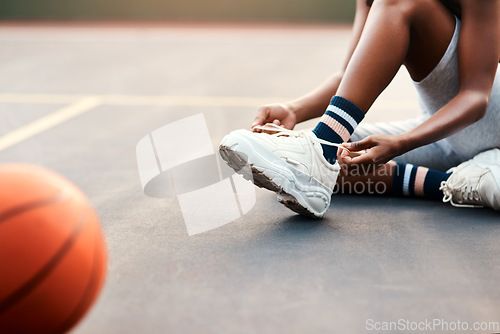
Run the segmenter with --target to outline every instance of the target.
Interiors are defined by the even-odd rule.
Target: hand
[[[295,114],[290,107],[285,104],[272,104],[261,107],[258,111],[255,120],[252,126],[254,132],[263,132],[261,130],[253,128],[258,125],[265,126],[265,124],[272,123],[279,125],[291,130],[296,125],[297,121]]]
[[[404,147],[405,147],[402,135],[389,135],[382,134],[369,136],[358,142],[348,143],[341,144],[351,152],[344,150],[339,150],[338,159],[340,164],[361,166],[364,171],[369,172],[374,171],[395,157],[400,155],[405,152]]]

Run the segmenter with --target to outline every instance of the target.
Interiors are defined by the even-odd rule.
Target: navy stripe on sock
[[[406,166],[406,164],[404,163],[397,162],[393,172],[393,177],[392,188],[391,193],[396,196],[403,196],[403,186],[404,174]]]
[[[320,122],[315,128],[312,132],[319,138],[329,138],[329,141],[335,143],[339,143],[343,142],[342,138],[328,126],[325,124]],[[335,163],[337,156],[337,151],[338,151],[337,147],[328,145],[321,144],[323,151],[323,155],[327,161],[331,163]]]
[[[350,101],[339,96],[335,96],[331,98],[330,104],[335,106],[343,110],[349,114],[358,124],[364,119],[365,115],[365,113],[356,105]]]
[[[335,143],[342,143],[343,141],[341,137],[327,125],[321,122],[317,124],[317,126],[313,129],[313,133],[319,138]]]
[[[446,180],[450,177],[451,173],[447,173],[439,171],[433,170],[429,170],[425,178],[424,183],[424,193],[425,197],[436,199],[440,199],[443,198],[443,191],[439,190],[441,182]]]
[[[357,122],[354,124],[350,124],[348,120],[344,119],[341,115],[335,113],[328,110],[327,109],[326,114],[334,119],[348,131],[350,135],[354,132],[354,127],[361,122],[364,117],[364,112],[358,108],[355,104],[339,96],[334,96],[331,100],[331,105],[341,110],[351,118],[352,118],[351,123]],[[313,131],[313,133],[319,138],[334,143],[342,143],[344,140],[339,134],[327,125],[320,121]],[[322,144],[324,158],[333,164],[336,161],[338,149],[336,147]]]

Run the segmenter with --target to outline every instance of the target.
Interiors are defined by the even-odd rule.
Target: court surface
[[[274,194],[257,188],[255,205],[248,214],[220,228],[194,236],[188,236],[177,198],[150,198],[142,191],[136,159],[137,141],[159,127],[191,115],[204,114],[214,148],[229,130],[250,126],[258,106],[295,97],[314,87],[342,64],[350,33],[348,26],[319,26],[111,25],[85,26],[2,24],[0,28],[0,162],[17,161],[40,164],[65,175],[83,189],[99,213],[109,250],[109,265],[106,283],[98,300],[74,333],[369,333],[376,322],[401,320],[416,323],[437,319],[448,323],[500,321],[499,214],[487,209],[458,209],[442,203],[422,200],[358,196],[336,196],[325,219],[317,221],[294,215],[275,200]],[[402,71],[379,100],[365,121],[402,119],[418,115],[418,106],[409,78]]]

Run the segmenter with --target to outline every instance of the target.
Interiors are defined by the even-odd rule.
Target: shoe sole
[[[255,152],[258,150],[262,153],[272,154],[260,145],[255,143],[252,144],[244,151],[252,153],[250,159],[243,151],[242,147],[249,142],[241,135],[238,139],[239,143],[228,144],[224,138],[219,148],[220,155],[228,165],[230,167],[246,179],[252,181],[256,186],[270,190],[278,194],[278,201],[291,210],[301,215],[313,218],[320,219],[323,217],[330,203],[329,199],[331,195],[324,185],[315,180],[282,161],[281,159],[275,156],[268,156],[268,160]],[[306,190],[310,193],[314,193],[315,197],[319,197],[326,202],[326,208],[321,211],[317,211],[311,208],[302,194],[304,191],[304,186],[299,181],[299,179],[306,179],[310,184],[306,186],[314,188]],[[274,167],[274,169],[263,167],[265,165]],[[243,168],[248,165],[251,168]]]

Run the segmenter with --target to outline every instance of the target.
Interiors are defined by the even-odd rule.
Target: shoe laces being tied
[[[255,126],[254,129],[257,129],[270,132],[275,132],[272,136],[278,136],[301,137],[305,137],[309,136],[309,138],[313,137],[312,140],[321,144],[332,146],[345,150],[348,152],[351,152],[345,147],[341,145],[343,144],[334,143],[318,138],[315,136],[311,136],[311,131],[305,130],[293,130],[287,129],[283,127],[273,123],[269,123],[264,126]]]
[[[484,207],[481,205],[463,204],[464,201],[481,203],[482,201],[481,197],[477,188],[479,183],[475,183],[475,185],[468,184],[467,178],[462,178],[458,180],[446,181],[442,181],[439,190],[442,190],[444,195],[443,202],[449,202],[453,206],[458,207],[479,208]]]

